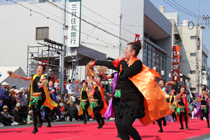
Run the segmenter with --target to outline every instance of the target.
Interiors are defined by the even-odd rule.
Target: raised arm
[[[114,70],[119,71],[119,67],[115,67],[112,63],[112,61],[106,61],[96,60],[95,65],[100,65],[108,67],[109,69],[113,69]]]
[[[8,74],[11,76],[9,77],[22,79],[26,81],[32,80],[32,77],[24,77],[20,75],[18,75],[12,72],[13,71],[8,71]]]
[[[21,80],[22,79],[26,81],[28,81],[32,80],[32,77],[25,77],[21,76]]]
[[[78,90],[77,84],[76,83],[76,88],[77,92],[81,92],[81,90]]]

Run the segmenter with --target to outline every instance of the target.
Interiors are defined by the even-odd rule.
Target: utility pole
[[[197,89],[198,93],[200,93],[199,90],[200,85],[199,87],[200,84],[200,79],[199,72],[198,57],[198,38],[199,38],[198,34],[199,20],[199,11],[198,9],[197,15],[196,30],[196,71],[197,85]]]
[[[64,80],[64,53],[66,52],[62,51],[61,51],[60,55],[59,70],[59,90],[61,93],[62,95],[64,88],[63,84]],[[66,0],[62,0],[62,9],[64,9],[61,14],[61,18],[62,16],[61,21],[62,25],[61,26],[61,42],[63,45],[62,49],[64,50],[65,46],[65,39],[64,32],[66,24]]]
[[[122,46],[121,39],[121,24],[122,14],[119,14],[120,21],[119,24],[119,56],[121,56],[121,44]]]

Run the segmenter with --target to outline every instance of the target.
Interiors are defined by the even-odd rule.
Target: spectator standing
[[[2,89],[1,82],[0,84],[0,112],[2,110],[3,100],[3,93],[1,87]]]
[[[8,88],[9,90],[9,84],[7,82],[3,82],[2,85],[2,89],[1,87],[3,94],[3,105],[8,105],[9,103],[9,93]]]
[[[69,107],[70,107],[71,102],[70,98],[71,96],[72,95],[68,94],[66,100],[66,106]]]
[[[14,109],[16,104],[16,100],[15,96],[16,94],[15,89],[12,88],[10,91],[9,106],[8,104],[9,109],[9,113],[10,112]]]
[[[72,91],[70,98],[70,100],[72,103],[76,101],[75,97],[75,93],[73,92]]]
[[[20,103],[21,99],[20,98],[20,94],[19,94],[21,91],[17,89],[15,90],[16,94],[14,97],[15,97],[16,103]]]
[[[71,93],[70,86],[71,84],[71,80],[68,80],[68,83],[66,85],[66,89],[68,92],[69,95]]]
[[[23,89],[23,93],[21,97],[21,103],[22,105],[27,107],[28,105],[27,94],[29,90],[27,89],[29,88],[21,88]]]
[[[26,89],[24,88],[20,88],[19,93],[20,101],[22,108],[21,106],[21,111],[19,112],[24,112],[25,113],[25,117],[27,117],[27,115],[28,109],[27,111],[28,107],[28,102],[25,96],[24,90]]]
[[[63,84],[64,88],[65,89],[66,89],[67,81],[67,77],[65,77],[64,80]]]
[[[79,91],[75,90],[77,91],[73,91],[76,93],[75,97],[78,98],[80,97],[81,92],[77,92],[80,91],[82,88],[82,82],[79,82],[76,86],[78,90]]]
[[[61,94],[59,92],[56,96],[57,103],[60,103],[61,99]]]

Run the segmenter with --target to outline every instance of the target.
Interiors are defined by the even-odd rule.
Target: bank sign
[[[81,1],[79,0],[69,0],[69,12],[72,14],[69,14],[69,20],[68,37],[68,47],[79,47],[80,41],[80,26],[81,22],[80,17],[81,13],[80,15]]]
[[[179,81],[180,79],[180,46],[173,46],[173,52],[171,53],[173,53],[172,68],[172,81]]]

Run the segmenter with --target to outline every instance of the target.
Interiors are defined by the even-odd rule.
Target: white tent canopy
[[[22,68],[17,66],[18,67],[0,67],[0,71],[2,74],[2,76],[0,78],[0,83],[5,82],[6,82],[11,86],[9,87],[16,86],[17,89],[18,87],[18,89],[22,87],[29,87],[31,83],[31,81],[25,81],[21,79],[15,78],[11,78],[7,72],[8,71],[12,71],[16,74],[26,77],[28,76],[24,73],[24,72]]]

